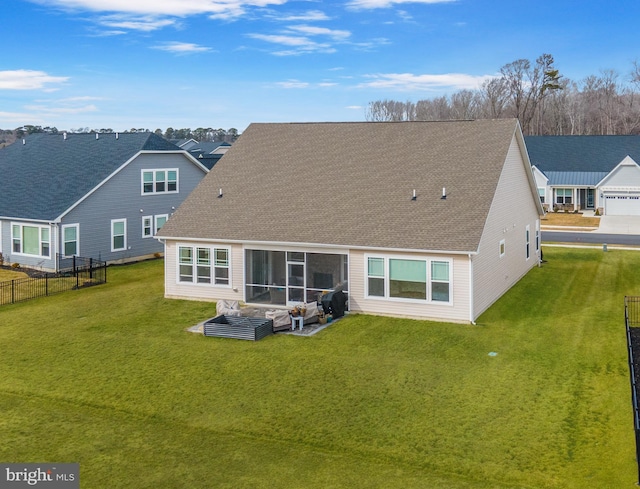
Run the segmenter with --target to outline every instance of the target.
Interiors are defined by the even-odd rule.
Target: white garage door
[[[633,215],[640,216],[640,194],[631,194],[627,195],[605,195],[605,215]]]

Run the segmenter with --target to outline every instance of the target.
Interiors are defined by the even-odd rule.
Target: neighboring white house
[[[348,295],[350,312],[411,317],[458,322],[472,322],[540,261],[539,217],[543,214],[519,124],[515,119],[441,122],[252,124],[174,214],[156,236],[165,243],[165,297],[211,301],[226,299],[285,307],[318,298],[318,294],[341,284]]]
[[[604,215],[640,215],[640,167],[636,161],[640,161],[640,136],[529,136],[525,139],[541,201],[547,210],[561,209],[572,210],[597,210]]]

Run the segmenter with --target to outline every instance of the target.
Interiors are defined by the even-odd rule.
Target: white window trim
[[[11,254],[13,255],[51,259],[52,249],[52,241],[53,231],[51,226],[26,223],[12,222],[10,224],[10,246]],[[23,253],[24,245],[24,241],[23,228],[25,227],[33,227],[38,228],[38,255]],[[49,232],[49,255],[41,255],[42,247],[42,230],[46,228]],[[20,229],[20,252],[14,251],[13,243],[14,241],[13,227],[17,225]]]
[[[154,195],[163,194],[174,194],[179,193],[179,183],[180,179],[179,174],[179,168],[148,168],[141,170],[140,181],[141,185],[140,190],[142,196]],[[164,191],[156,191],[156,172],[165,172],[166,176],[166,180],[165,181],[166,185]],[[150,192],[144,192],[144,174],[148,172],[153,172],[152,191]],[[176,173],[176,190],[172,190],[170,191],[167,189],[168,185],[168,172],[175,171]]]
[[[61,251],[61,255],[65,258],[74,256],[75,255],[65,255],[65,228],[76,228],[76,252],[75,256],[81,256],[80,255],[80,237],[79,222],[74,224],[62,225],[61,228],[61,243],[62,247]]]
[[[501,239],[499,243],[499,257],[502,258],[505,256],[506,252],[506,241],[505,239]]]
[[[154,217],[153,215],[150,215],[146,216],[142,216],[141,220],[142,226],[142,237],[143,239],[147,238],[151,238],[155,235],[154,228]],[[150,234],[148,235],[145,234],[145,220],[148,219],[149,221],[149,228]]]
[[[202,245],[181,243],[176,245],[176,284],[184,286],[209,287],[230,289],[233,288],[232,279],[233,276],[231,247],[225,246]],[[228,284],[215,284],[215,250],[226,250],[228,259]],[[210,263],[210,277],[211,281],[208,283],[199,283],[197,273],[197,250],[204,248],[209,249]],[[190,248],[192,251],[192,281],[180,281],[180,248]]]
[[[111,237],[110,247],[112,252],[127,251],[127,218],[121,219],[111,219],[111,229],[110,233]],[[114,248],[114,224],[121,222],[124,223],[124,233],[123,248]]]
[[[536,220],[535,243],[535,248],[537,254],[540,250],[540,220],[538,219]]]
[[[423,257],[402,255],[393,255],[370,253],[364,254],[364,291],[365,299],[384,301],[432,305],[453,306],[454,301],[453,296],[454,285],[453,280],[453,259],[444,257],[428,256]],[[389,282],[389,259],[424,261],[427,268],[426,281],[426,299],[418,299],[394,297],[390,297]],[[435,301],[431,299],[432,286],[431,267],[431,262],[447,262],[449,265],[449,301]],[[369,258],[382,258],[384,261],[384,290],[385,296],[369,296],[369,287],[368,262]]]
[[[526,254],[526,258],[527,262],[529,260],[531,256],[530,239],[530,225],[526,225],[525,232],[525,243],[526,248],[525,250]]]

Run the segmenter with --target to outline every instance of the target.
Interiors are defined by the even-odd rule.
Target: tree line
[[[193,130],[189,128],[177,129],[170,127],[164,131],[161,129],[157,129],[153,132],[169,140],[174,139],[193,139],[199,142],[226,142],[233,143],[240,135],[235,127],[227,130],[221,128],[217,129],[209,128],[198,128]],[[73,133],[108,133],[117,132],[110,128],[92,129],[88,127],[60,131],[55,127],[47,126],[43,127],[38,125],[26,125],[12,130],[0,130],[0,134],[8,136],[12,135],[13,139],[36,133],[45,133],[56,134],[64,132]],[[149,129],[141,128],[131,128],[130,130],[122,131],[117,131],[122,133],[151,132]]]
[[[416,101],[377,100],[369,103],[365,115],[367,121],[426,121],[509,118],[517,118],[525,135],[608,135],[640,133],[640,65],[634,61],[631,71],[622,77],[616,70],[602,70],[599,75],[591,75],[578,82],[565,78],[554,65],[554,57],[544,53],[533,62],[526,59],[519,59],[503,66],[497,76],[485,82],[476,90],[461,89],[453,94]]]

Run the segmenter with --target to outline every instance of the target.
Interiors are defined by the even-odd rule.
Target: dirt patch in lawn
[[[546,226],[564,226],[587,227],[598,227],[600,223],[600,217],[587,217],[580,213],[550,212],[545,215],[541,220],[541,225]]]

